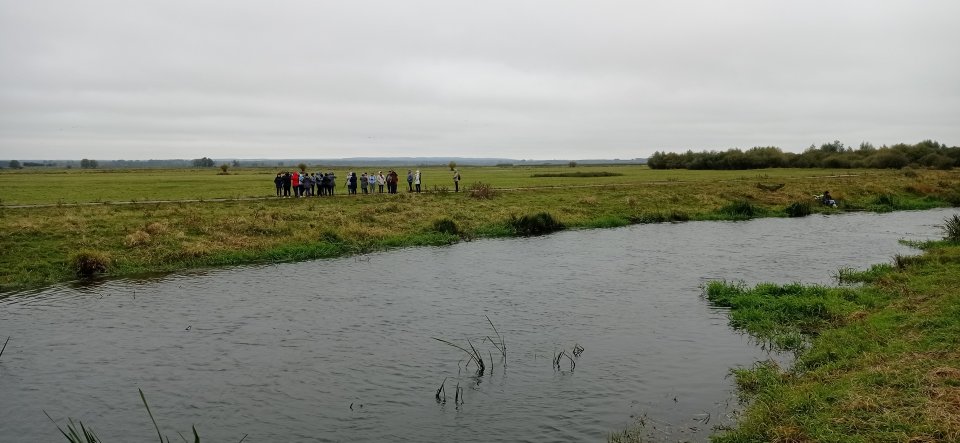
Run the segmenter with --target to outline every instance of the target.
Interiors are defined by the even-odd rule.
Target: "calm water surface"
[[[9,294],[0,300],[0,339],[13,336],[0,361],[0,441],[58,441],[62,439],[41,410],[60,420],[69,415],[93,426],[105,442],[155,441],[155,432],[136,391],[142,388],[161,427],[173,440],[196,424],[204,441],[237,441],[247,434],[246,442],[317,441],[599,441],[645,414],[649,433],[667,440],[702,439],[732,411],[732,384],[727,371],[768,357],[762,350],[728,327],[725,311],[711,307],[702,299],[700,285],[711,279],[787,282],[830,283],[837,267],[889,262],[894,254],[912,252],[897,240],[938,238],[938,224],[955,210],[913,212],[633,226],[619,229],[579,231],[527,239],[483,240],[446,247],[407,249],[352,258],[208,271],[144,280],[115,280],[87,287],[59,286],[36,292]],[[489,361],[486,374],[478,379],[462,368],[464,353],[433,338],[477,345]],[[484,314],[494,322],[508,345],[507,365],[483,338],[493,334]],[[557,372],[550,357],[577,344],[586,348],[572,372],[566,359]],[[433,394],[446,377],[447,404],[437,404]],[[456,383],[464,388],[464,404],[456,406],[453,401]]]

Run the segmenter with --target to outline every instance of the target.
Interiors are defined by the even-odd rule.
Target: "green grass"
[[[581,181],[569,178],[530,178],[531,173],[569,172],[568,167],[460,167],[465,183],[483,182],[495,189],[490,198],[471,198],[469,192],[381,194],[300,199],[274,199],[273,169],[241,169],[230,175],[217,175],[214,170],[0,171],[0,291],[38,287],[77,278],[77,254],[82,251],[105,259],[106,269],[93,268],[92,275],[127,276],[200,267],[302,260],[341,256],[397,247],[450,244],[461,239],[523,235],[510,221],[543,212],[568,229],[623,226],[627,224],[696,220],[728,220],[764,216],[786,216],[786,208],[794,202],[807,200],[826,187],[850,209],[869,209],[878,204],[880,195],[893,196],[881,210],[949,206],[946,198],[960,190],[960,177],[948,171],[917,171],[916,177],[906,177],[897,171],[863,170],[852,176],[849,170],[655,171],[642,166],[583,166],[581,172],[609,172],[623,175]],[[421,167],[426,187],[453,184],[446,167]],[[775,191],[756,188],[757,180],[785,183]],[[811,212],[834,212],[838,209],[813,205]],[[51,204],[46,207],[13,208],[21,204]],[[211,201],[241,197],[255,200]],[[437,225],[437,220],[448,220],[454,224]],[[162,203],[147,203],[151,200],[174,200]]]
[[[832,288],[797,284],[779,285],[763,284],[750,288],[723,282],[710,283],[704,292],[713,304],[730,308],[730,324],[777,348],[792,350],[797,354],[793,368],[782,368],[771,362],[761,362],[750,368],[740,368],[733,371],[741,398],[747,405],[736,428],[713,436],[715,442],[817,441],[822,442],[881,442],[886,441],[951,442],[960,440],[960,292],[960,245],[941,242],[928,244],[926,252],[901,267],[880,264],[866,271],[840,270],[840,280],[865,282],[864,286]]]

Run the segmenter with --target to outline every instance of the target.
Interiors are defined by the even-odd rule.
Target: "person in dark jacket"
[[[347,181],[347,185],[349,194],[357,194],[357,177],[355,172],[350,172]]]
[[[274,179],[274,181],[276,189],[276,196],[278,197],[282,197],[283,178],[282,173],[278,173]]]
[[[414,178],[412,170],[408,170],[407,176],[408,188],[408,192],[413,192],[413,184]]]
[[[289,199],[292,185],[292,177],[289,171],[286,171],[283,176],[283,196]]]

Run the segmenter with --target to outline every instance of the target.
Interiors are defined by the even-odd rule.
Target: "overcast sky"
[[[791,152],[837,139],[853,147],[866,140],[878,145],[934,139],[952,146],[960,145],[960,1],[641,1],[273,0],[269,1],[137,0],[0,0],[0,158],[36,159],[265,158],[333,158],[367,156],[447,156],[539,159],[644,158],[656,150],[718,149],[778,146]]]

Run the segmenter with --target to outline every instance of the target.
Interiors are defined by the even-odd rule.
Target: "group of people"
[[[336,176],[334,172],[323,173],[292,172],[278,172],[274,180],[277,197],[292,197],[299,197],[335,195],[336,181]],[[399,181],[399,175],[396,171],[390,170],[385,174],[381,170],[377,174],[362,172],[358,177],[357,172],[348,172],[344,185],[349,194],[358,194],[358,187],[363,194],[384,193],[384,188],[387,187],[387,193],[396,194]],[[422,179],[420,170],[408,170],[406,178],[408,185],[408,192],[421,193]],[[455,192],[459,192],[460,172],[454,168],[453,173]]]

